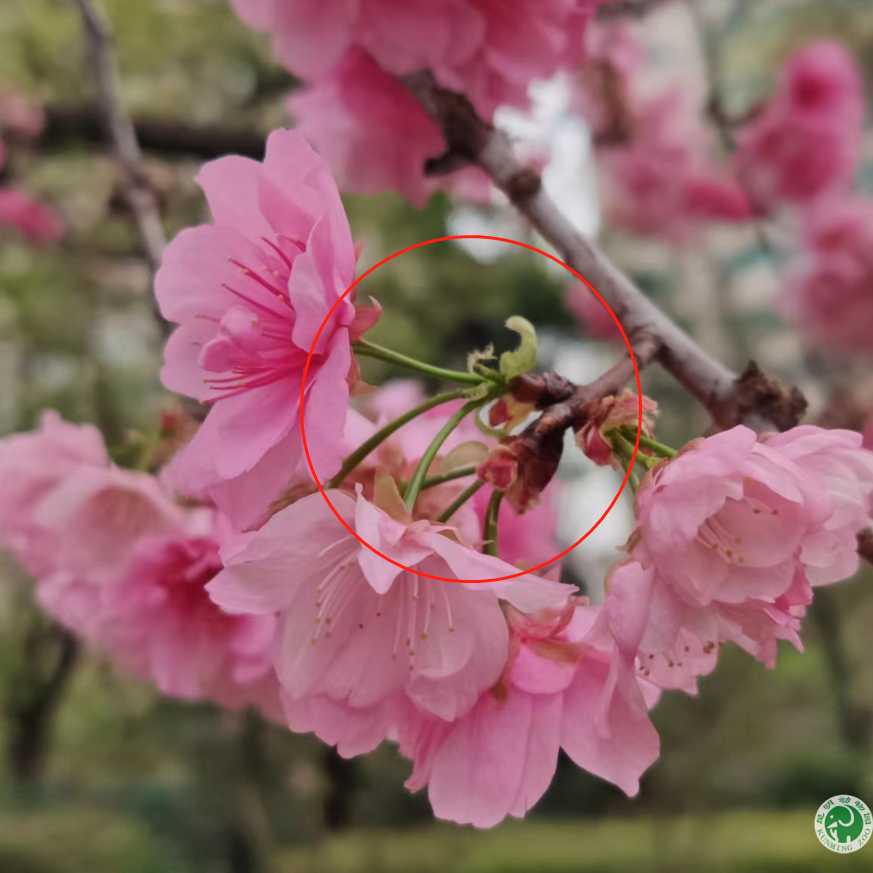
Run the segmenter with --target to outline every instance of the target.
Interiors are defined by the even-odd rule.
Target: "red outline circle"
[[[597,528],[613,508],[628,481],[639,447],[642,423],[642,393],[638,366],[628,339],[615,314],[592,285],[561,260],[531,245],[514,240],[494,236],[478,235],[458,235],[439,238],[414,244],[387,257],[372,267],[355,280],[331,308],[318,330],[311,347],[304,367],[300,403],[300,423],[304,452],[314,480],[322,496],[342,525],[360,542],[374,553],[390,563],[402,569],[430,579],[463,583],[479,583],[504,581],[532,574],[562,558],[575,548]],[[305,434],[304,420],[306,379],[314,351],[322,332],[339,305],[360,282],[384,264],[400,255],[412,250],[435,243],[464,239],[478,239],[504,242],[522,247],[540,254],[565,268],[588,287],[596,296],[609,312],[619,329],[628,349],[634,369],[639,405],[638,429],[631,463],[619,489],[609,506],[591,528],[572,545],[553,558],[533,568],[509,575],[490,579],[461,579],[437,576],[408,567],[384,555],[358,535],[343,519],[328,498],[315,472],[309,452]]]

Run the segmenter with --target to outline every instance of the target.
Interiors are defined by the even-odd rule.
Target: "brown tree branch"
[[[431,118],[440,126],[449,148],[447,154],[433,162],[425,169],[437,173],[463,162],[475,164],[482,169],[528,221],[559,253],[568,266],[592,283],[616,314],[633,345],[642,334],[657,342],[657,361],[707,408],[715,422],[723,428],[743,421],[758,429],[789,427],[797,421],[774,423],[757,406],[747,387],[742,410],[737,405],[739,384],[737,375],[711,356],[643,295],[630,279],[611,263],[599,248],[575,229],[543,189],[539,175],[519,161],[507,136],[482,120],[466,97],[439,87],[430,71],[423,71],[403,77],[403,82]],[[797,408],[797,394],[782,388],[795,402],[785,404],[786,408]],[[768,381],[768,391],[772,393],[775,382]]]
[[[236,154],[260,160],[264,157],[266,136],[262,132],[236,125],[190,124],[180,120],[143,115],[131,118],[137,140],[143,151],[160,153],[165,156],[189,157],[206,160],[230,154]],[[80,143],[113,146],[100,107],[92,102],[75,106],[50,105],[45,108],[46,125],[41,134],[32,142],[46,152]]]
[[[156,200],[143,167],[141,151],[133,124],[122,105],[113,34],[108,20],[98,0],[73,0],[80,11],[86,43],[87,56],[97,82],[100,112],[119,169],[123,197],[136,225],[152,279],[158,270],[166,240]],[[154,315],[164,334],[170,330],[153,300]]]

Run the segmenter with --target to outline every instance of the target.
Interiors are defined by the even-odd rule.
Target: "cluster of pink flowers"
[[[506,380],[532,366],[536,346],[529,323],[515,327],[523,343],[474,387],[468,385],[391,433],[384,425],[422,405],[416,386],[397,382],[361,397],[359,409],[349,399],[361,386],[354,353],[376,348],[356,341],[376,322],[379,310],[342,299],[355,271],[356,247],[333,179],[325,164],[297,133],[277,130],[268,140],[264,163],[231,157],[207,165],[199,176],[214,222],[184,231],[168,247],[156,283],[160,310],[179,325],[166,347],[166,386],[204,402],[211,410],[190,441],[157,476],[115,468],[93,427],[73,427],[49,412],[39,431],[0,441],[0,538],[34,577],[38,600],[67,627],[166,694],[255,707],[295,731],[311,731],[347,757],[392,740],[412,763],[411,790],[425,788],[437,816],[488,828],[508,815],[522,816],[547,790],[562,750],[580,766],[634,794],[643,773],[658,758],[659,737],[648,716],[663,689],[695,690],[697,677],[713,669],[720,643],[730,640],[772,665],[778,638],[798,643],[800,622],[813,589],[851,576],[857,570],[856,535],[870,525],[873,454],[861,448],[861,434],[810,427],[761,438],[743,426],[695,443],[658,465],[653,455],[637,496],[638,527],[628,546],[629,557],[613,570],[603,606],[594,606],[557,579],[555,485],[548,485],[560,455],[533,459],[522,434],[499,442],[461,415],[506,388]],[[576,423],[580,447],[606,464],[619,442],[613,433],[636,420],[638,404],[630,394],[602,401]],[[524,404],[509,394],[491,408],[491,426],[515,424]],[[470,490],[503,474],[507,497],[497,519],[490,489]],[[303,453],[301,417],[305,419],[310,459],[328,500],[315,487]],[[655,405],[646,398],[643,433],[651,438]],[[372,449],[352,471],[341,463],[359,448]],[[477,382],[477,354],[460,380]]]
[[[154,683],[163,694],[186,699],[211,699],[225,706],[257,705],[269,716],[279,714],[278,690],[270,654],[275,625],[273,617],[240,617],[227,615],[211,601],[205,587],[222,568],[218,555],[219,518],[208,508],[182,509],[152,475],[115,468],[110,462],[100,433],[91,426],[72,426],[53,413],[44,414],[39,430],[0,440],[0,541],[12,551],[36,581],[36,597],[52,616],[132,672]]]
[[[714,669],[719,645],[732,641],[768,666],[774,666],[778,640],[787,639],[800,649],[799,628],[815,587],[850,578],[858,569],[857,534],[870,527],[873,504],[873,453],[862,448],[861,434],[802,425],[782,434],[759,438],[747,427],[740,427],[687,445],[675,458],[657,465],[643,480],[636,499],[638,525],[628,545],[629,557],[612,569],[604,609],[622,653],[647,680],[660,687],[695,691],[696,679]]]
[[[14,185],[0,183],[0,228],[9,227],[34,244],[41,245],[56,241],[63,233],[64,225],[55,212]],[[4,134],[23,139],[33,138],[42,131],[44,120],[40,109],[15,92],[0,89],[0,172],[4,169],[8,158],[3,139]]]
[[[644,62],[644,50],[629,23],[622,21],[595,25],[589,29],[589,58],[576,77],[574,107],[590,124],[605,173],[605,198],[607,211],[612,221],[639,234],[661,236],[677,241],[685,240],[702,219],[744,223],[753,216],[745,191],[714,168],[710,159],[711,137],[679,85],[654,96],[642,95],[636,81]]]
[[[584,30],[595,8],[607,0],[345,0],[231,0],[241,19],[249,26],[270,33],[277,59],[308,84],[289,104],[303,132],[327,158],[343,187],[363,193],[394,188],[419,205],[436,187],[423,176],[424,161],[446,150],[440,131],[396,78],[429,69],[441,86],[465,94],[488,121],[500,105],[526,106],[529,83],[578,66],[584,54]],[[468,170],[450,182],[475,193],[487,188],[484,180]]]
[[[759,210],[768,210],[780,203],[807,204],[821,195],[850,188],[859,157],[865,109],[862,76],[855,62],[842,43],[824,40],[812,43],[791,57],[785,65],[777,91],[760,114],[740,131],[736,159],[737,171]]]
[[[788,318],[798,326],[807,342],[831,355],[838,357],[873,357],[873,292],[873,200],[857,198],[824,199],[808,209],[803,217],[802,255],[782,294],[782,308]]]
[[[368,752],[389,738],[415,763],[408,785],[413,791],[426,786],[436,815],[487,828],[509,815],[521,816],[543,795],[554,773],[560,747],[581,766],[635,794],[641,773],[657,758],[658,739],[646,713],[658,694],[621,661],[598,609],[575,597],[575,589],[535,574],[492,582],[553,557],[556,516],[550,492],[523,520],[507,506],[501,516],[498,558],[479,552],[487,499],[468,502],[446,523],[438,515],[468,486],[469,476],[427,490],[410,515],[393,484],[409,477],[424,450],[455,410],[451,404],[418,417],[385,443],[356,470],[347,487],[327,492],[333,510],[318,493],[298,499],[272,516],[260,530],[227,540],[222,550],[225,569],[208,587],[216,602],[231,613],[280,616],[275,665],[282,687],[287,722],[294,731],[312,731],[347,756]],[[350,451],[379,425],[419,398],[413,385],[391,384],[368,399],[372,420],[350,411],[345,446]],[[432,471],[441,469],[483,437],[472,424],[454,431]]]
[[[807,343],[828,355],[844,358],[870,355],[869,335],[873,327],[873,305],[869,289],[873,276],[873,261],[869,251],[873,236],[873,202],[851,195],[853,178],[859,162],[865,109],[862,77],[853,58],[842,44],[827,40],[812,43],[788,59],[777,90],[760,115],[739,132],[736,171],[760,212],[769,212],[786,203],[797,211],[801,230],[799,250],[782,293],[781,304],[786,317],[798,327]]]

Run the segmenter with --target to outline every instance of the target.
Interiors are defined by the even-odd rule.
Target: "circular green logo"
[[[850,795],[839,795],[831,798],[821,805],[815,817],[815,829],[820,842],[829,850],[840,853],[847,853],[856,851],[865,845],[873,833],[873,817],[870,810],[863,801]]]

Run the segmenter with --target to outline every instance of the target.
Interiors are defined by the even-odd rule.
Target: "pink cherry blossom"
[[[735,183],[721,179],[708,164],[709,136],[686,105],[682,91],[675,89],[639,105],[634,113],[634,130],[632,138],[623,144],[601,150],[606,176],[606,205],[612,220],[634,232],[646,235],[664,236],[679,241],[686,239],[702,219],[744,223],[753,216],[747,197]]]
[[[597,609],[570,606],[561,613],[524,616],[510,609],[510,655],[500,682],[482,693],[471,711],[450,723],[409,708],[400,718],[401,751],[414,760],[414,770],[406,786],[415,791],[427,785],[429,798],[437,817],[481,827],[495,826],[507,815],[522,817],[540,799],[554,776],[560,747],[580,766],[635,795],[641,774],[658,756],[659,739],[647,716],[648,704],[639,681],[623,671],[612,641],[595,632]]]
[[[354,279],[355,251],[343,205],[326,166],[297,133],[281,130],[269,136],[264,164],[240,157],[224,158],[206,165],[197,178],[208,199],[214,223],[183,231],[167,248],[156,282],[156,293],[164,317],[181,325],[168,341],[162,379],[168,388],[199,399],[213,407],[203,426],[173,463],[173,481],[181,492],[212,499],[241,527],[256,523],[302,463],[300,394],[304,365],[322,321]],[[355,308],[347,299],[341,304],[319,337],[308,373],[305,412],[310,454],[320,477],[330,477],[339,467],[337,448],[348,406],[351,355],[349,341]]]
[[[64,224],[57,214],[49,207],[31,197],[19,189],[11,186],[0,187],[0,228],[7,227],[14,229],[29,241],[37,245],[44,245],[58,240],[64,234]]]
[[[278,687],[271,656],[276,620],[271,616],[233,616],[222,611],[209,597],[205,587],[222,569],[208,511],[199,510],[187,517],[185,527],[169,535],[144,537],[134,546],[127,569],[101,586],[99,610],[102,619],[96,642],[117,662],[139,676],[154,683],[164,695],[188,699],[207,698],[232,708],[250,704],[259,705],[269,716],[280,717]]]
[[[861,434],[847,430],[828,430],[813,426],[801,426],[765,439],[764,445],[775,450],[796,464],[828,494],[835,504],[833,512],[818,531],[804,541],[801,557],[807,578],[813,586],[828,584],[849,578],[857,572],[859,562],[856,539],[858,534],[870,525],[873,508],[873,452],[863,449]]]
[[[317,80],[327,76],[351,47],[363,48],[385,72],[400,76],[429,68],[444,87],[465,93],[488,119],[499,104],[525,104],[527,87],[531,81],[550,77],[560,69],[577,66],[584,52],[584,28],[593,11],[604,0],[231,0],[246,25],[270,32],[278,60],[304,79]]]
[[[778,639],[787,639],[800,649],[800,622],[812,597],[811,585],[827,584],[851,577],[858,567],[856,536],[869,522],[873,489],[873,454],[861,448],[860,434],[804,426],[759,441],[752,431],[742,426],[690,444],[672,460],[662,463],[646,476],[637,495],[638,527],[628,544],[631,558],[618,564],[610,574],[605,610],[612,631],[626,659],[633,659],[640,674],[660,687],[694,690],[696,677],[712,671],[718,644],[731,640],[770,667],[774,665]]]
[[[37,577],[37,596],[44,607],[64,625],[92,640],[100,638],[104,622],[100,601],[102,588],[129,566],[133,553],[143,538],[172,534],[184,525],[184,514],[151,475],[109,467],[100,468],[81,466],[67,474],[34,508],[32,518],[44,542],[51,544],[51,568]]]
[[[424,171],[426,160],[440,156],[447,147],[441,132],[399,80],[383,71],[360,49],[351,49],[330,74],[293,95],[288,102],[289,111],[297,120],[297,130],[309,140],[329,164],[342,189],[363,194],[371,194],[394,189],[421,208],[433,192],[447,186],[470,199],[487,200],[490,188],[487,178],[479,170],[465,169],[440,179],[426,177]]]
[[[873,451],[873,416],[871,416],[867,423],[863,433],[863,444],[866,449]]]
[[[525,612],[562,607],[574,589],[532,575],[502,582],[462,582],[433,580],[403,569],[366,548],[341,525],[319,493],[300,500],[273,516],[259,531],[243,535],[222,548],[225,569],[207,588],[221,608],[236,614],[281,616],[274,663],[291,712],[300,707],[305,730],[330,725],[312,709],[323,705],[349,717],[348,732],[358,731],[361,723],[389,726],[398,707],[408,704],[450,722],[471,709],[482,692],[496,684],[507,658],[508,632],[498,597]],[[328,495],[340,516],[369,544],[397,563],[449,579],[486,579],[513,574],[515,569],[460,542],[451,528],[426,521],[397,520],[363,498],[332,490]],[[347,737],[347,730],[334,727],[331,734]]]
[[[714,601],[737,604],[750,600],[773,601],[790,588],[803,550],[814,546],[817,531],[834,516],[834,500],[807,474],[780,451],[758,442],[755,433],[742,425],[688,445],[678,456],[654,469],[645,478],[637,494],[638,528],[632,540],[632,555],[646,567],[654,565],[659,576],[687,601],[703,607]]]
[[[46,496],[55,490],[66,477],[81,469],[106,470],[110,463],[101,434],[92,425],[74,425],[64,422],[55,411],[42,413],[39,430],[9,436],[0,441],[0,543],[9,548],[32,574],[40,575],[54,566],[54,550],[44,531],[35,521],[34,512]]]
[[[634,665],[640,677],[662,689],[677,689],[694,694],[697,690],[697,678],[709,674],[715,667],[720,646],[727,641],[735,643],[769,668],[775,666],[778,639],[788,640],[801,651],[800,623],[812,598],[810,586],[802,572],[797,571],[789,587],[773,601],[753,598],[740,602],[725,602],[712,600],[703,606],[686,597],[653,564],[646,567],[631,558],[621,562],[611,570],[604,610],[610,630],[627,662]]]
[[[740,131],[736,158],[737,170],[758,206],[768,208],[780,202],[806,203],[824,192],[849,186],[859,158],[863,120],[865,111],[862,79],[856,63],[841,42],[822,40],[807,46],[787,61],[777,91],[762,113]]]
[[[873,348],[870,338],[873,327],[873,297],[870,293],[873,281],[873,201],[858,199],[835,199],[816,204],[805,214],[803,238],[804,252],[801,263],[787,283],[782,294],[782,308],[789,320],[796,324],[808,343],[833,357],[872,356]]]

